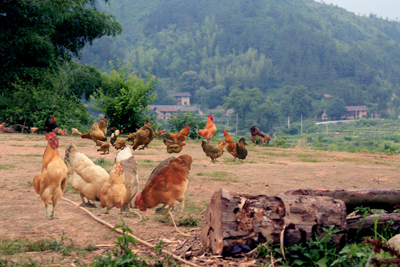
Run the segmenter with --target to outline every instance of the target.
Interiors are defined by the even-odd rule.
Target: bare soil
[[[189,141],[180,154],[189,154],[194,158],[189,176],[190,183],[186,195],[186,208],[181,218],[175,211],[175,220],[193,217],[199,219],[199,225],[194,227],[178,227],[192,235],[180,250],[174,250],[186,237],[176,232],[170,219],[154,214],[154,211],[141,212],[144,220],[135,224],[140,218],[133,213],[123,218],[118,209],[112,209],[109,214],[103,214],[105,209],[90,209],[95,215],[113,225],[119,225],[122,217],[135,235],[155,245],[163,238],[165,247],[179,256],[192,242],[192,252],[186,254],[197,264],[204,265],[216,264],[233,265],[232,259],[212,258],[206,248],[202,248],[199,241],[202,225],[201,216],[214,192],[222,188],[233,192],[253,194],[275,195],[292,189],[305,188],[332,189],[341,188],[350,190],[355,189],[375,189],[398,188],[398,172],[400,165],[400,156],[392,156],[376,154],[315,151],[301,148],[285,149],[266,147],[248,146],[249,154],[244,163],[232,162],[233,157],[226,151],[215,165],[204,155],[199,141]],[[73,266],[78,261],[89,264],[95,256],[104,254],[112,248],[118,234],[96,221],[81,210],[62,199],[56,206],[56,216],[61,219],[50,221],[44,219],[45,213],[44,204],[32,186],[33,177],[41,171],[42,158],[47,142],[43,135],[19,134],[4,134],[0,135],[0,239],[9,238],[13,239],[27,238],[33,241],[51,237],[59,240],[63,234],[77,247],[98,246],[97,250],[90,252],[79,250],[65,255],[49,251],[41,253],[20,253],[12,255],[0,255],[0,259],[10,259],[16,262],[36,261],[37,265],[48,266],[52,264],[57,265]],[[141,189],[150,174],[157,163],[172,155],[166,152],[165,146],[161,140],[154,140],[146,150],[135,151]],[[79,150],[94,161],[99,158],[103,158],[110,162],[114,161],[117,151],[111,147],[109,155],[100,155],[92,141],[75,136],[59,136],[60,154],[64,158],[65,147],[72,143],[78,146]],[[80,196],[68,186],[64,196],[80,205]],[[154,251],[139,244],[134,252],[152,257]]]

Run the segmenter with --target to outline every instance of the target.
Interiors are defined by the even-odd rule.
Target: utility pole
[[[302,132],[302,114],[301,116],[301,134]]]
[[[290,117],[288,117],[288,127],[290,130]]]
[[[237,111],[236,122],[236,131],[235,135],[237,136],[238,126],[238,113]]]
[[[326,134],[328,134],[328,123],[326,123]]]

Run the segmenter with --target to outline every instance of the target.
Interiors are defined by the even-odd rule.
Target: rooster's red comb
[[[56,136],[57,135],[53,132],[51,132],[45,137],[48,142],[49,140],[49,139]]]

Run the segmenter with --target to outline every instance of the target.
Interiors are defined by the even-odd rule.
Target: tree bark
[[[203,218],[206,224],[202,232],[201,241],[204,246],[209,246],[214,254],[227,255],[241,249],[253,249],[259,244],[270,240],[274,243],[282,243],[286,246],[309,240],[316,235],[321,238],[324,234],[323,228],[332,225],[340,232],[332,234],[332,240],[342,246],[346,241],[347,224],[346,219],[346,208],[343,201],[333,199],[328,197],[281,194],[273,197],[262,195],[258,196],[232,193],[225,190],[218,190],[213,196]]]
[[[357,236],[359,237],[373,234],[375,225],[379,229],[383,227],[387,227],[391,223],[394,227],[398,227],[400,224],[400,213],[391,213],[389,214],[377,214],[366,216],[358,216],[350,217],[346,219],[348,227],[348,238],[353,238]]]
[[[373,209],[383,209],[389,211],[393,211],[400,202],[400,189],[387,189],[365,190],[355,190],[355,191],[339,189],[334,190],[302,189],[295,190],[291,190],[284,193],[284,194],[291,195],[325,196],[344,201],[348,213],[353,212],[356,207],[361,206],[365,207],[369,207]]]

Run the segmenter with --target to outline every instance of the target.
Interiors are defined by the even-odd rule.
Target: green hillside
[[[112,0],[109,5],[102,4],[100,8],[115,15],[124,28],[123,34],[113,39],[105,37],[94,42],[93,46],[85,46],[80,63],[90,64],[104,71],[108,70],[107,62],[121,58],[124,63],[131,62],[134,72],[142,75],[151,67],[154,75],[161,78],[158,93],[162,94],[166,91],[189,91],[194,97],[193,102],[214,109],[233,89],[258,88],[278,109],[294,88],[306,88],[306,94],[313,99],[312,108],[305,116],[314,117],[328,107],[329,100],[323,97],[324,93],[343,100],[345,105],[367,105],[370,111],[385,117],[397,115],[386,112],[390,108],[399,109],[396,101],[391,101],[393,94],[400,95],[400,26],[398,22],[380,19],[373,15],[362,17],[338,7],[309,0],[252,0],[218,0],[191,1],[177,0],[163,1],[157,0],[149,2],[140,1]],[[158,98],[155,103],[162,104],[164,99]],[[220,98],[206,97],[211,94]],[[294,115],[283,112],[279,115]]]

